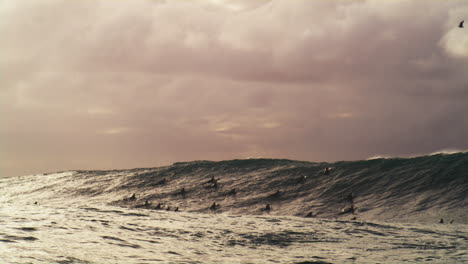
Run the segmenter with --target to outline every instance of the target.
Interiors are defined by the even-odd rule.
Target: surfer
[[[210,210],[216,210],[219,206],[220,205],[215,203],[217,202],[212,202],[214,203],[210,206]]]
[[[152,204],[147,200],[146,199],[144,206],[147,208]]]
[[[160,210],[162,209],[162,204],[161,203],[157,203],[159,204],[153,209]]]
[[[323,175],[328,175],[330,173],[330,169],[331,168],[327,167],[324,172]]]
[[[216,183],[217,182],[217,178],[216,180],[214,176],[213,175],[211,179],[206,182],[209,183]]]
[[[303,175],[299,177],[296,182],[298,183],[296,184],[304,183],[305,182],[307,177],[304,175]]]
[[[218,187],[218,185],[217,180],[213,182],[210,187],[214,189],[217,189]]]
[[[158,182],[157,185],[162,185],[166,184],[167,181],[166,178],[164,178]]]
[[[348,208],[346,208],[342,209],[341,214],[345,214],[349,213],[354,214],[356,213],[356,209],[354,205],[355,204],[350,204],[352,205]]]
[[[135,193],[128,199],[131,201],[135,201],[136,199],[136,194]]]

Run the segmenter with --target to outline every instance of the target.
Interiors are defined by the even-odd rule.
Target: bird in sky
[[[463,23],[464,25],[464,21],[465,20],[461,21],[458,27],[460,28],[464,28]]]

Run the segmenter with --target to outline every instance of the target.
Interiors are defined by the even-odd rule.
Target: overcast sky
[[[371,0],[345,1],[319,0],[170,1],[142,0],[122,1],[100,0],[0,0],[0,176],[7,176],[76,169],[105,169],[161,166],[181,161],[264,157],[319,161],[356,160],[380,155],[393,156],[411,156],[447,149],[468,150],[468,30],[456,27],[462,19],[468,20],[468,1]]]

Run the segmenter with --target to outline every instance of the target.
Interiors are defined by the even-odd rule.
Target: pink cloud
[[[429,152],[446,148],[466,149],[468,126],[466,60],[463,35],[452,24],[462,19],[465,1],[286,1],[224,1],[134,1],[130,2],[45,0],[41,1],[4,1],[0,6],[2,44],[0,110],[5,119],[0,128],[0,139],[5,142],[0,154],[4,162],[0,165],[7,174],[20,174],[52,170],[87,168],[154,166],[182,160],[239,158],[259,155],[307,160],[361,159],[381,153],[400,155]]]

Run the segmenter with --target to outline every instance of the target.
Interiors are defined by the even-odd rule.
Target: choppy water
[[[467,186],[467,153],[450,154],[407,159],[360,161],[329,164],[274,160],[259,160],[181,163],[161,168],[108,171],[80,171],[0,179],[0,263],[332,263],[468,263]],[[350,205],[345,195],[351,192],[355,194],[356,214],[343,214],[341,209]],[[179,207],[181,212],[154,210],[156,202],[172,208]],[[213,188],[207,181],[214,176],[219,178],[219,186]],[[210,210],[209,206],[214,201],[221,205],[217,210]],[[134,193],[138,196],[134,202],[124,198]],[[267,204],[271,204],[272,210],[268,212],[261,210]],[[322,175],[325,167],[332,167],[331,173]],[[304,218],[306,212],[313,212],[314,218]],[[233,187],[237,190],[236,195],[227,194]],[[144,207],[145,200],[151,202],[151,206]],[[186,194],[180,195],[181,188],[185,188]],[[444,218],[444,224],[439,223],[440,218]]]
[[[468,261],[468,226],[460,224],[445,225],[435,224],[397,224],[319,219],[307,219],[295,217],[261,216],[236,216],[232,215],[157,211],[118,208],[95,204],[62,206],[30,205],[19,206],[3,204],[0,214],[0,254],[2,263],[295,263],[319,261],[333,263],[460,263]]]

